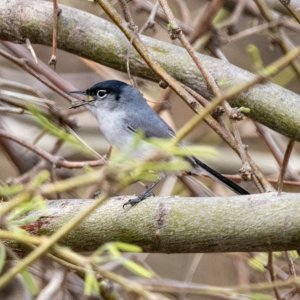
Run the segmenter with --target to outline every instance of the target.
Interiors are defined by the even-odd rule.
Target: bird
[[[175,137],[175,133],[170,127],[149,105],[139,90],[132,86],[124,82],[117,80],[106,80],[95,84],[89,88],[82,91],[73,91],[69,94],[80,94],[86,96],[89,101],[84,101],[74,105],[70,108],[76,108],[84,105],[96,118],[100,129],[108,143],[121,151],[126,151],[133,142],[137,132],[142,132],[145,138],[156,138],[169,139]],[[210,167],[199,159],[191,155],[184,158],[191,164],[193,168],[206,172],[212,177],[226,186],[237,194],[245,195],[250,193],[237,184],[225,177],[217,171]],[[156,180],[147,189],[136,198],[130,200],[123,205],[129,205],[133,206],[150,196],[153,190],[160,180]],[[144,157],[153,151],[153,146],[146,142],[133,152],[133,156]]]

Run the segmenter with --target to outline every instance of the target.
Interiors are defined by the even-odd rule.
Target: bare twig
[[[272,283],[274,283],[276,280],[273,265],[273,254],[272,252],[268,252],[268,263],[266,267],[269,272],[270,278]],[[277,300],[281,300],[281,298],[277,287],[275,286],[273,286],[273,290]]]
[[[149,14],[148,18],[139,31],[139,34],[141,34],[149,28],[153,28],[155,24],[155,19],[157,12],[159,8],[159,3],[157,0]]]
[[[284,21],[284,19],[274,19],[272,21],[248,28],[237,33],[233,35],[227,36],[223,38],[222,39],[222,43],[228,43],[236,41],[251,35],[256,34],[262,31],[270,29],[274,27],[277,27],[281,25]]]
[[[283,181],[287,167],[290,157],[292,151],[294,146],[295,142],[294,140],[289,140],[289,142],[286,149],[282,163],[280,171],[280,174],[278,180],[278,188],[277,186],[278,193],[282,193]]]
[[[287,54],[290,50],[290,48],[286,41],[289,41],[289,39],[286,35],[283,30],[279,31],[276,27],[271,27],[270,30],[273,34],[275,38],[273,39],[278,45],[283,53]],[[273,13],[269,8],[265,1],[261,0],[255,0],[255,2],[262,15],[265,19],[268,22],[272,22],[275,18]],[[291,64],[298,76],[300,76],[300,66],[299,61],[295,60]],[[282,38],[282,35],[284,35],[284,38]]]
[[[58,16],[59,12],[58,9],[58,4],[57,0],[52,0],[53,2],[53,11],[52,30],[52,54],[50,59],[48,63],[49,65],[54,67],[54,69],[56,68],[57,60],[57,28]]]
[[[26,40],[26,45],[32,56],[36,64],[38,63],[37,57],[35,52],[29,39],[27,37]]]
[[[100,160],[81,162],[73,162],[60,158],[62,157],[55,156],[49,153],[41,148],[26,141],[18,137],[13,135],[6,131],[0,129],[0,136],[3,137],[7,138],[14,141],[32,151],[52,164],[57,167],[72,168],[82,168],[86,166],[100,166],[105,164],[105,161],[101,159]]]
[[[189,40],[191,44],[192,44],[204,34],[210,30],[211,28],[213,19],[222,7],[224,2],[224,0],[213,0],[207,4],[207,8],[204,9],[202,15],[198,19],[197,23],[194,27],[195,29],[193,33],[190,36]]]
[[[0,55],[4,57],[20,67],[36,78],[47,86],[52,89],[59,94],[71,102],[73,101],[73,98],[71,96],[64,92],[52,83],[50,82],[31,68],[28,64],[26,59],[22,58],[18,58],[13,56],[7,52],[6,52],[1,49],[0,50]]]
[[[148,0],[132,0],[135,4],[136,9],[140,11],[145,11],[149,13],[153,10],[153,3],[152,3]],[[186,34],[191,34],[194,30],[192,27],[177,19],[177,21],[180,26]],[[158,19],[166,23],[167,21],[166,17],[162,10],[159,7],[156,13],[157,20]]]
[[[22,114],[25,112],[24,109],[20,108],[11,107],[7,106],[0,106],[0,113],[7,113]]]
[[[279,1],[288,11],[297,22],[300,23],[300,20],[299,16],[290,5],[290,2],[292,1],[283,0],[279,0]]]
[[[26,63],[30,67],[36,72],[46,78],[54,85],[63,92],[67,92],[77,90],[77,88],[58,74],[46,64],[40,60],[38,60],[38,64],[35,64],[35,63],[30,56],[29,58],[27,51],[20,45],[5,41],[0,42],[11,52],[18,58],[21,59],[26,59]],[[64,98],[69,95],[65,93],[61,94]],[[73,99],[71,98],[66,98],[70,103]]]

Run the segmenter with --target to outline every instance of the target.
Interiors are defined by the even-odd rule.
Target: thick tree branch
[[[126,72],[126,62],[128,46],[128,42],[121,32],[112,24],[100,18],[72,8],[61,5],[62,12],[58,20],[58,48],[86,57],[98,62]],[[256,120],[281,133],[299,141],[300,137],[300,98],[297,94],[269,82],[268,84],[258,85],[243,93],[231,102],[233,105],[250,107],[251,111],[249,115]],[[28,0],[9,0],[0,2],[0,38],[17,42],[25,42],[26,38],[30,39],[32,43],[51,45],[51,34],[52,8],[51,3]],[[191,60],[185,49],[147,37],[143,37],[143,41],[155,59],[173,76],[180,81],[195,89],[203,95],[208,96],[205,81]],[[217,82],[219,86],[229,86],[241,84],[253,78],[253,74],[217,59],[199,54],[201,60]],[[153,80],[159,80],[155,74],[150,70],[134,50],[131,62],[131,69],[133,74]]]
[[[241,251],[274,251],[294,249],[300,249],[300,218],[300,194],[282,194],[268,193],[257,195],[205,198],[184,198],[180,197],[150,198],[130,209],[125,210],[121,207],[129,197],[112,198],[93,212],[91,216],[65,237],[62,242],[73,249],[83,251],[95,250],[104,243],[110,241],[121,241],[137,244],[143,247],[144,251],[172,253],[177,252],[212,252]],[[47,213],[40,216],[36,222],[25,228],[32,233],[51,235],[68,220],[91,205],[95,200],[69,199],[71,200],[52,200],[48,202],[49,209]]]

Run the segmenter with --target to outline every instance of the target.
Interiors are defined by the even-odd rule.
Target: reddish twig
[[[267,146],[271,152],[280,167],[282,164],[284,154],[281,148],[276,141],[272,135],[271,131],[266,127],[256,122],[254,122],[256,128],[259,133],[263,138]],[[299,180],[299,175],[287,165],[286,172],[286,174],[290,179]]]
[[[274,36],[273,41],[276,42],[280,49],[281,49],[282,53],[287,54],[290,50],[289,42],[290,42],[289,38],[288,38],[284,32],[285,31],[281,31],[276,27],[271,27],[270,30]],[[254,0],[257,6],[261,13],[261,14],[268,23],[273,21],[277,17],[274,17],[274,15],[272,11],[268,6],[266,2],[262,0]],[[299,61],[295,60],[291,63],[291,65],[297,74],[299,77],[300,75],[300,66]]]
[[[57,28],[58,16],[59,12],[58,9],[58,5],[57,0],[53,0],[53,17],[52,26],[53,30],[52,35],[52,54],[50,59],[48,63],[49,65],[54,67],[54,69],[56,68],[57,60]]]
[[[146,21],[139,31],[139,34],[141,34],[149,28],[153,28],[155,24],[155,18],[157,14],[159,7],[159,3],[157,0],[156,2],[151,10],[147,20]]]
[[[84,162],[80,161],[74,162],[66,160],[58,156],[55,156],[49,153],[41,148],[26,141],[25,140],[18,137],[9,133],[9,132],[0,129],[0,136],[11,140],[21,145],[35,153],[56,167],[62,167],[71,169],[74,168],[82,168],[86,166],[94,167],[97,166],[101,166],[105,164],[106,163],[104,160],[100,159],[101,160],[85,161]]]
[[[71,103],[73,99],[66,93],[70,91],[79,90],[75,86],[58,74],[51,68],[45,63],[38,59],[38,65],[34,62],[31,56],[28,56],[28,52],[20,45],[5,41],[2,41],[1,44],[3,45],[19,59],[26,59],[26,64],[33,70],[40,75],[45,78],[60,90],[60,95],[65,98]],[[36,79],[40,80],[40,77]],[[56,89],[53,91],[57,92]],[[53,88],[49,86],[51,89]]]
[[[269,272],[270,278],[272,283],[274,283],[276,280],[274,271],[273,262],[273,254],[272,252],[268,252],[268,262],[266,268]],[[277,300],[281,300],[281,298],[278,289],[274,284],[273,286],[273,290]]]
[[[38,73],[29,66],[28,61],[24,58],[18,58],[1,49],[0,50],[0,55],[4,57],[20,67],[37,79],[50,88],[63,97],[67,99],[71,102],[73,101],[73,98],[69,95],[61,90],[57,86],[50,82],[40,74]]]
[[[26,45],[32,56],[36,64],[38,63],[37,57],[35,52],[29,39],[27,37],[26,40]]]
[[[291,6],[290,8],[290,2],[292,1],[283,0],[279,0],[279,1],[288,11],[297,22],[300,23],[300,19],[298,14],[294,10]],[[299,9],[298,7],[297,9]]]
[[[277,189],[278,193],[282,193],[283,181],[286,171],[287,167],[290,157],[292,151],[294,146],[295,142],[294,140],[289,140],[289,142],[286,149],[282,163],[278,180],[278,185]]]
[[[207,7],[199,18],[197,24],[195,25],[195,29],[193,33],[191,35],[189,39],[190,43],[192,43],[192,44],[204,34],[210,30],[212,26],[212,22],[214,18],[219,11],[223,6],[224,0],[213,0],[207,4]]]

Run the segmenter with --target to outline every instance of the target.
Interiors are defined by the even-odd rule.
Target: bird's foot
[[[101,191],[97,191],[93,193],[93,199],[94,199],[100,196],[102,192]]]
[[[154,195],[153,191],[152,190],[151,188],[150,192],[147,188],[146,190],[137,196],[136,198],[130,199],[126,202],[123,204],[123,208],[124,210],[127,205],[131,205],[129,206],[132,207],[149,197]]]

